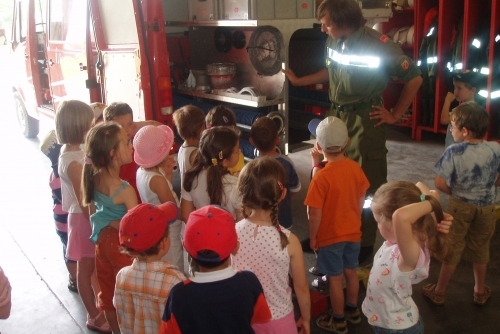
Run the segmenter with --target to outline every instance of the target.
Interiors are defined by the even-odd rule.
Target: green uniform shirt
[[[329,73],[330,90],[329,94],[331,102],[342,105],[355,103],[368,102],[380,98],[390,78],[393,77],[406,82],[420,75],[420,70],[412,60],[404,54],[400,46],[395,43],[388,37],[368,27],[364,26],[345,39],[333,39],[328,37],[325,50],[326,56],[326,63]]]

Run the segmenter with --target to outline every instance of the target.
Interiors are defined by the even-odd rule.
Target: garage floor
[[[88,333],[85,324],[85,313],[78,295],[67,290],[67,273],[63,262],[61,245],[55,232],[51,216],[51,202],[48,178],[50,171],[49,160],[38,151],[39,139],[29,140],[22,137],[17,130],[9,99],[5,98],[3,118],[0,131],[0,155],[2,159],[0,179],[2,186],[0,209],[4,213],[0,223],[0,264],[11,281],[13,306],[11,316],[8,320],[0,321],[0,331],[5,334],[16,333]],[[439,265],[433,261],[429,279],[415,287],[413,296],[423,316],[427,333],[497,333],[500,326],[499,312],[500,308],[500,237],[497,229],[491,248],[492,258],[486,283],[492,287],[493,296],[486,306],[480,308],[472,303],[473,279],[471,264],[461,263],[450,285],[446,298],[446,305],[442,307],[433,306],[421,297],[421,286],[429,282],[434,282],[438,274]],[[434,175],[432,166],[442,151],[444,138],[440,136],[426,136],[422,142],[411,141],[408,129],[389,129],[389,139],[387,145],[389,152],[389,180],[406,179],[413,181],[423,181],[432,187]],[[295,223],[292,229],[302,240],[308,233],[305,209],[302,204],[309,182],[310,163],[308,149],[289,154],[295,164],[302,183],[302,191],[293,198]],[[362,323],[355,326],[349,325],[349,333],[372,333],[364,317]],[[315,263],[314,254],[306,254],[306,264],[309,268]],[[40,138],[49,130],[50,123],[43,123]],[[312,333],[324,333],[312,323]],[[362,291],[359,298],[360,303],[365,296]],[[382,242],[379,236],[376,247]],[[444,204],[448,200],[443,196]],[[308,274],[310,280],[315,278]]]

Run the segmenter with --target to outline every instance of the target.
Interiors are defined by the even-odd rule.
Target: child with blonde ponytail
[[[250,162],[241,171],[238,181],[238,190],[241,200],[244,219],[236,224],[236,228],[240,245],[238,252],[233,258],[233,266],[239,270],[249,270],[255,273],[263,287],[265,296],[272,314],[272,320],[268,323],[252,325],[255,333],[297,333],[297,327],[301,328],[301,333],[310,333],[310,298],[301,245],[297,237],[278,223],[278,204],[286,196],[285,177],[285,171],[281,164],[275,159],[270,157],[261,157]],[[288,274],[291,269],[295,292],[297,296],[301,316],[297,323],[295,321]]]

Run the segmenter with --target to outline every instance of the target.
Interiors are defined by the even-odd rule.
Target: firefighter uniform
[[[404,54],[400,46],[395,43],[388,37],[370,28],[364,26],[352,34],[346,39],[334,39],[328,37],[325,50],[326,54],[326,65],[328,69],[330,86],[329,95],[332,105],[328,115],[339,117],[346,123],[351,142],[346,151],[346,156],[356,161],[360,164],[370,183],[367,195],[372,195],[382,184],[387,182],[386,133],[384,125],[373,127],[380,121],[377,119],[371,120],[369,114],[374,104],[382,105],[382,94],[391,77],[407,82],[421,74],[420,70],[412,60]],[[361,247],[371,246],[375,243],[376,225],[370,212],[370,218],[364,217],[362,230],[363,234]]]

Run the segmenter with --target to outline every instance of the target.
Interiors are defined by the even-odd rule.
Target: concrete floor
[[[61,244],[55,232],[52,219],[50,191],[48,184],[50,162],[38,149],[39,139],[27,140],[19,134],[8,89],[2,84],[3,117],[0,123],[0,155],[2,159],[0,178],[2,186],[0,209],[4,213],[0,223],[0,263],[10,280],[12,287],[12,310],[10,319],[0,321],[0,330],[3,334],[30,333],[93,333],[85,328],[85,312],[78,295],[67,290],[67,272],[62,259]],[[500,233],[497,228],[491,247],[492,258],[489,267],[487,282],[492,288],[493,296],[486,306],[479,307],[472,304],[473,280],[471,264],[461,263],[449,287],[446,297],[446,305],[442,307],[433,306],[421,296],[421,289],[424,284],[436,281],[440,265],[432,261],[430,278],[415,287],[413,295],[423,317],[427,333],[498,333],[500,326],[499,312],[500,308]],[[406,179],[414,182],[423,181],[432,187],[434,176],[432,166],[442,151],[444,137],[427,135],[422,142],[412,142],[408,129],[390,129],[387,146],[389,150],[389,180]],[[302,183],[302,191],[293,200],[295,223],[292,230],[302,240],[308,233],[305,209],[302,204],[309,182],[310,163],[308,149],[289,154],[295,164]],[[365,317],[357,326],[349,325],[349,333],[372,333]],[[306,266],[310,267],[315,264],[314,254],[305,254]],[[43,122],[39,138],[43,137],[51,126],[51,122]],[[326,333],[312,323],[312,333]],[[359,297],[360,304],[365,295],[362,290]],[[376,248],[383,242],[378,236]],[[442,195],[442,201],[446,204],[447,198]],[[309,280],[315,278],[308,273]]]

